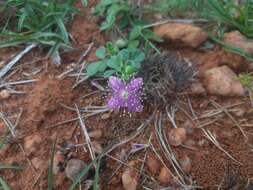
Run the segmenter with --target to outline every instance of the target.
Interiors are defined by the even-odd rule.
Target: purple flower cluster
[[[114,76],[110,77],[108,82],[110,87],[112,91],[112,96],[110,100],[108,102],[108,107],[112,109],[118,110],[121,108],[126,108],[128,112],[140,112],[144,109],[141,103],[140,90],[143,84],[143,79],[141,78],[134,78],[127,84],[119,78],[117,77],[112,77]]]

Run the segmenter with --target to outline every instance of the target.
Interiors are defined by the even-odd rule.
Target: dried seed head
[[[171,53],[168,53],[160,55],[151,55],[142,63],[142,67],[139,76],[143,78],[144,90],[147,97],[147,103],[155,105],[162,109],[168,105],[174,103],[176,98],[177,94],[187,87],[187,86],[193,77],[193,70],[191,66],[184,60],[180,58],[175,54]]]

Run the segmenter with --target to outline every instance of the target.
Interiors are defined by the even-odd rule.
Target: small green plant
[[[250,0],[241,1],[227,0],[157,0],[152,4],[150,8],[157,12],[167,15],[171,16],[173,18],[183,17],[189,19],[201,19],[202,21],[206,21],[206,28],[208,31],[209,35],[213,41],[223,46],[224,49],[230,52],[238,54],[242,56],[251,61],[253,60],[252,56],[243,50],[237,47],[233,47],[223,42],[224,33],[233,30],[238,30],[244,35],[249,38],[253,38],[253,2]]]
[[[93,76],[97,74],[101,74],[105,77],[109,77],[115,75],[116,75],[127,81],[128,80],[137,72],[141,66],[141,62],[144,60],[145,56],[144,52],[139,49],[134,49],[136,48],[131,49],[127,48],[128,47],[121,49],[114,43],[110,42],[108,42],[105,47],[101,47],[96,50],[96,55],[99,60],[91,63],[87,66],[86,71],[89,76]]]
[[[223,30],[228,31],[232,29],[236,29],[238,30],[247,37],[252,38],[253,36],[253,13],[252,15],[253,7],[253,3],[249,1],[251,0],[247,0],[242,4],[238,4],[234,1],[230,0],[225,1],[215,0],[210,0],[206,1],[206,7],[201,11],[200,16],[206,19],[210,22],[217,23],[215,24],[219,26],[219,28]]]
[[[149,7],[149,9],[153,10],[153,11],[168,15],[172,16],[172,17],[176,16],[180,16],[182,17],[191,15],[192,16],[196,16],[197,11],[203,10],[206,4],[206,0],[155,0]],[[191,14],[188,13],[191,12]]]
[[[240,74],[238,78],[238,79],[244,87],[248,89],[249,90],[253,91],[253,77],[251,73],[247,73],[249,74]]]
[[[131,21],[131,19],[134,15],[134,8],[130,2],[131,1],[122,0],[124,1],[114,0],[101,0],[99,4],[96,5],[93,13],[95,14],[103,17],[105,14],[105,19],[102,23],[100,29],[103,30],[109,30],[116,26],[117,25],[122,29],[129,25],[129,24]],[[121,17],[120,18],[120,19],[117,18]]]
[[[70,41],[68,32],[66,28],[66,24],[73,18],[73,15],[79,13],[78,9],[74,8],[74,3],[79,0],[67,0],[62,2],[54,0],[46,0],[42,1],[34,0],[8,0],[1,9],[4,11],[8,11],[8,9],[15,10],[15,13],[7,19],[7,22],[0,32],[0,36],[4,37],[6,39],[0,43],[0,47],[16,46],[24,43],[31,42],[41,44],[45,46],[50,47],[50,54],[58,51],[60,47],[67,47],[70,45]],[[87,5],[87,0],[82,0],[83,5]]]
[[[101,16],[105,19],[104,20],[101,25],[100,29],[103,31],[107,31],[115,29],[120,32],[122,36],[122,31],[126,31],[126,32],[130,31],[129,35],[125,37],[127,39],[131,41],[137,41],[140,46],[140,41],[144,42],[144,48],[152,48],[159,52],[159,51],[151,41],[160,42],[163,40],[155,35],[148,25],[150,22],[142,18],[142,13],[146,11],[143,10],[131,1],[123,0],[124,1],[114,0],[101,0],[99,4],[95,8],[94,14]]]

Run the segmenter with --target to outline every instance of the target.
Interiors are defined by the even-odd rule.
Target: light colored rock
[[[89,133],[89,137],[92,138],[98,139],[102,137],[102,131],[100,130],[94,130]]]
[[[25,149],[28,153],[36,151],[37,148],[36,145],[39,145],[43,140],[42,136],[38,134],[32,134],[34,135],[26,136],[24,139],[24,147]]]
[[[163,185],[167,185],[171,183],[172,179],[172,177],[169,171],[166,167],[162,167],[158,177],[158,181]]]
[[[136,190],[138,185],[138,174],[130,169],[128,169],[124,171],[122,175],[122,180],[123,186],[125,190]]]
[[[66,176],[73,181],[77,178],[80,173],[86,166],[85,162],[81,161],[83,160],[76,159],[72,159],[68,161],[67,164],[65,171]],[[87,177],[87,175],[82,178],[84,179],[88,178]]]
[[[238,31],[231,31],[233,32],[225,33],[224,36],[224,42],[235,47],[241,48],[243,50],[252,55],[253,55],[253,40],[247,38]]]
[[[102,146],[99,142],[95,141],[93,141],[92,144],[93,148],[95,153],[100,154],[101,154],[103,150]]]
[[[238,108],[238,109],[235,113],[236,116],[241,117],[247,112],[245,108]]]
[[[200,27],[195,26],[191,24],[179,23],[166,23],[168,24],[161,25],[154,28],[154,33],[160,37],[165,39],[174,41],[178,41],[182,42],[187,45],[195,48],[197,47],[206,41],[208,37],[207,33],[203,31]]]
[[[102,120],[105,120],[110,118],[111,116],[111,112],[107,112],[109,113],[104,113],[101,117]]]
[[[0,93],[0,100],[8,99],[11,95],[9,91],[7,90],[1,90]]]
[[[158,160],[154,154],[148,154],[147,159],[147,165],[148,169],[151,173],[152,174],[154,175],[159,172],[159,171],[161,164],[159,160]]]
[[[207,92],[214,95],[229,96],[243,96],[244,94],[244,89],[242,85],[238,80],[236,75],[229,67],[224,65],[224,66],[212,68],[213,69],[208,70],[204,73],[203,80],[204,85],[206,88]]]
[[[187,138],[186,134],[186,130],[183,128],[174,128],[170,130],[168,134],[169,143],[174,146],[178,146],[182,144],[186,139]]]
[[[184,157],[180,158],[179,162],[184,172],[188,173],[189,172],[190,172],[192,167],[190,158],[187,156],[182,156]]]
[[[34,157],[34,159],[33,157],[31,161],[33,165],[36,169],[42,168],[40,167],[43,166],[44,162],[43,159],[42,161],[40,157]]]
[[[195,82],[197,83],[193,83],[190,88],[192,94],[197,95],[205,95],[206,93],[206,91],[202,84],[199,82]]]

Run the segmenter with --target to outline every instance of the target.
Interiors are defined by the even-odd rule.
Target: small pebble
[[[179,162],[184,172],[189,173],[191,170],[192,166],[191,165],[191,161],[189,157],[187,156],[182,157],[179,161]]]
[[[238,111],[235,112],[235,115],[239,117],[242,117],[246,112],[246,110],[242,108],[239,108]]]
[[[4,99],[2,100],[7,99],[11,96],[11,95],[8,90],[3,90],[1,91],[0,92],[0,99]]]
[[[66,176],[73,181],[77,178],[80,173],[86,166],[85,162],[81,161],[83,160],[76,159],[72,159],[68,161],[67,164],[65,171]],[[84,179],[88,177],[86,176],[88,175],[84,176]]]
[[[152,174],[154,175],[159,172],[160,167],[161,165],[159,161],[155,156],[154,154],[148,154],[147,159],[147,165],[148,169],[151,173]]]
[[[168,138],[171,145],[175,146],[179,146],[180,145],[185,141],[187,137],[186,136],[186,130],[183,128],[174,128],[170,130],[168,134]]]
[[[170,184],[172,179],[172,177],[167,168],[166,167],[162,167],[158,177],[158,180],[161,184],[166,185]]]
[[[111,112],[107,112],[109,113],[104,113],[101,117],[102,120],[105,120],[110,118],[111,114]]]
[[[100,154],[102,153],[103,149],[100,143],[96,141],[93,141],[92,144],[93,148],[95,153]]]
[[[102,137],[102,131],[100,130],[93,130],[95,131],[91,131],[89,134],[90,139],[91,138],[98,139]]]
[[[43,160],[39,157],[34,157],[34,159],[33,157],[31,161],[33,166],[37,169],[38,169],[44,164]]]
[[[190,88],[191,92],[196,95],[205,95],[206,93],[206,91],[202,84],[199,82],[195,82],[197,83],[193,83]]]
[[[122,180],[123,186],[125,190],[136,190],[138,185],[138,174],[135,172],[129,169],[128,169],[124,171],[122,175]]]

